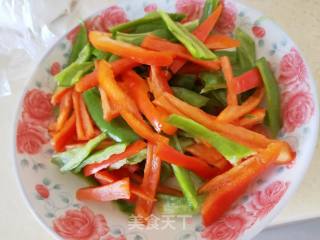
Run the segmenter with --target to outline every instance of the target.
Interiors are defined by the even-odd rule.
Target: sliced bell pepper
[[[98,85],[97,72],[96,70],[84,76],[76,83],[74,88],[77,92],[81,93],[85,91]]]
[[[104,120],[108,121],[109,122],[120,115],[120,114],[118,110],[114,104],[109,100],[105,92],[102,88],[99,88],[99,90],[101,98],[101,103],[103,112],[103,116]]]
[[[86,138],[85,133],[83,128],[82,119],[80,107],[80,94],[74,91],[73,90],[72,97],[73,105],[76,118],[76,125],[77,139],[81,141],[82,140],[89,140],[87,139]]]
[[[71,116],[65,123],[61,130],[59,131],[55,134],[53,136],[54,147],[55,151],[60,152],[64,151],[65,147],[73,138],[76,134],[76,118],[74,112]]]
[[[248,128],[250,128],[256,125],[261,124],[265,121],[264,120],[266,114],[266,110],[263,108],[258,108],[247,114],[242,117],[237,123],[239,125]]]
[[[118,56],[129,58],[142,64],[154,65],[159,66],[167,66],[171,64],[173,60],[172,56],[170,54],[147,50],[130,44],[119,41],[114,40],[110,38],[108,34],[100,32],[95,31],[91,31],[89,34],[90,41],[97,49],[112,53]]]
[[[126,58],[122,58],[120,59],[119,59],[110,63],[112,67],[113,72],[115,77],[126,71],[131,70],[131,69],[140,65],[141,64],[133,60]]]
[[[271,69],[269,64],[265,58],[260,58],[256,63],[257,67],[259,70],[263,80],[264,86],[266,92],[267,112],[267,118],[269,127],[273,137],[276,137],[280,130],[282,126],[281,110],[280,103],[281,103],[280,96],[280,92],[278,84],[276,79]]]
[[[263,81],[262,80],[261,75],[258,69],[256,68],[254,68],[246,72],[239,76],[235,77],[234,76],[235,90],[236,94],[240,94],[247,91],[257,87],[259,87],[261,86]]]
[[[112,172],[104,170],[103,170],[99,172],[98,172],[94,175],[95,179],[102,185],[107,185],[120,180],[121,179]],[[138,186],[135,184],[131,182],[130,183],[130,190],[131,194],[133,194],[147,201],[155,201],[155,199],[151,197]]]
[[[188,146],[186,149],[186,151],[192,154],[197,157],[201,158],[207,162],[207,163],[216,167],[220,169],[221,170],[223,170],[231,166],[228,162],[215,148],[206,146],[203,144],[198,143]]]
[[[198,26],[193,32],[193,33],[199,40],[203,42],[206,40],[216,24],[221,14],[223,9],[222,4],[220,4],[207,19]],[[178,59],[174,61],[170,68],[174,73],[178,72],[184,65],[186,62],[186,60]]]
[[[147,158],[144,171],[144,175],[143,180],[141,185],[141,189],[145,192],[151,197],[155,197],[160,178],[161,166],[161,161],[159,157],[155,152],[155,146],[151,144],[148,144],[147,151]],[[138,198],[135,210],[135,214],[139,217],[142,217],[144,222],[146,223],[147,222],[149,217],[152,212],[154,206],[154,202],[150,201],[146,201],[145,199],[139,198]]]
[[[230,105],[228,106],[218,115],[217,120],[221,121],[222,122],[233,122],[244,116],[254,110],[261,102],[264,96],[264,89],[262,88],[258,88],[255,93],[251,96],[241,105]]]
[[[203,12],[201,17],[200,20],[201,23],[207,19],[217,7],[219,4],[220,0],[206,0],[203,8]]]
[[[61,87],[59,88],[58,88],[52,96],[51,99],[51,104],[55,106],[60,104],[61,103],[63,98],[68,92],[72,92],[72,88],[65,87]]]
[[[168,52],[174,55],[187,60],[204,67],[207,69],[213,70],[215,71],[219,69],[220,65],[218,61],[210,61],[200,60],[191,56],[188,52],[186,48],[181,45],[180,44],[171,42],[165,39],[163,39],[153,35],[148,35],[144,40],[141,45],[144,48],[156,51],[164,52]]]
[[[222,123],[219,121],[217,121],[215,117],[206,113],[200,109],[192,106],[184,102],[170,94],[164,93],[165,98],[180,111],[186,116],[201,124],[211,130],[219,133],[228,138],[246,146],[255,149],[264,148],[273,141],[263,135],[235,125],[226,123]],[[170,109],[167,109],[168,113]],[[175,112],[170,112],[171,113]]]
[[[218,133],[214,132],[203,126],[188,118],[176,115],[172,115],[168,118],[168,122],[192,135],[194,137],[201,140],[206,142],[215,148],[219,152],[233,165],[238,165],[243,158],[250,156],[256,152],[236,142],[224,137]]]
[[[197,93],[188,89],[179,87],[172,87],[175,96],[184,101],[196,107],[198,107],[200,108],[204,106],[208,103],[209,100],[210,99]]]
[[[56,122],[55,131],[59,131],[63,126],[66,122],[68,118],[69,118],[71,114],[73,109],[72,98],[72,91],[67,91],[63,96],[61,100],[61,103],[59,107],[60,111],[59,110],[59,115]]]
[[[272,143],[264,150],[248,159],[237,166],[211,180],[201,188],[199,192],[210,191],[209,195],[205,201],[201,212],[204,225],[208,226],[211,224],[224,214],[231,206],[246,190],[249,185],[275,162],[283,147],[282,143],[278,142],[276,143]]]
[[[93,88],[83,93],[84,100],[90,114],[95,123],[99,128],[103,132],[107,134],[114,140],[117,142],[123,142],[130,143],[135,141],[139,138],[126,123],[123,119],[117,118],[109,122],[105,121],[103,118],[103,113],[101,105],[101,98],[97,89]]]
[[[230,61],[228,57],[223,56],[223,57],[220,58],[221,65],[223,74],[226,81],[227,87],[227,104],[230,106],[234,106],[238,105],[237,95],[235,91],[235,83],[234,81],[232,67]]]
[[[88,42],[87,31],[86,26],[83,24],[81,24],[78,32],[72,45],[72,48],[71,53],[69,59],[69,64],[72,63],[78,58],[79,54],[84,47],[85,47]]]
[[[163,124],[163,132],[167,134],[168,135],[174,135],[176,133],[177,129],[176,127],[175,129],[175,127],[171,125],[166,122],[167,117],[170,115],[166,110],[161,107],[157,106],[155,106],[156,109],[160,115],[161,120]],[[153,104],[155,104],[154,101]]]
[[[240,46],[240,41],[238,40],[233,39],[225,35],[215,34],[214,35],[210,35],[206,40],[205,42],[206,46],[210,49],[217,50],[231,48],[235,48]]]
[[[79,99],[80,109],[81,119],[83,130],[84,131],[86,140],[88,140],[94,137],[95,135],[95,131],[92,120],[85,105],[84,101],[82,96],[80,95]]]
[[[163,70],[159,67],[155,66],[151,66],[150,69],[150,75],[148,79],[148,84],[151,91],[155,97],[156,98],[162,96],[163,92],[173,93],[168,83],[170,77],[171,77],[167,71]]]
[[[198,158],[189,156],[183,154],[166,144],[160,143],[157,146],[157,154],[160,158],[160,159],[169,163],[177,165],[194,172],[195,173],[199,176],[205,179],[208,179],[214,177],[217,173],[217,169],[214,168],[210,166],[204,161]]]
[[[131,195],[130,192],[130,183],[129,178],[123,178],[125,179],[119,180],[108,185],[98,186],[100,187],[94,187],[82,188],[78,190],[76,194],[76,198],[81,201],[85,200],[94,201],[104,202],[121,199],[129,199]]]
[[[159,97],[153,101],[154,104],[160,107],[170,114],[177,114],[183,116],[185,115],[180,111],[172,104],[167,100],[165,96],[161,96]]]
[[[206,47],[204,43],[197,38],[191,33],[182,25],[179,23],[175,23],[169,16],[169,15],[162,11],[159,11],[160,14],[167,27],[172,34],[186,47],[193,57],[200,59],[207,60],[213,60],[217,58],[215,54]]]
[[[149,98],[148,94],[149,90],[148,86],[145,80],[141,78],[138,74],[132,71],[128,71],[122,75],[124,83],[127,83],[130,90],[131,95],[135,101],[137,105],[140,110],[148,120],[156,131],[159,132],[163,131],[167,134],[172,132],[172,127],[164,121],[162,121],[162,115],[152,103]]]
[[[132,156],[138,153],[143,149],[147,146],[146,145],[143,141],[139,140],[134,143],[128,146],[125,151],[119,154],[115,154],[113,155],[109,158],[103,161],[98,163],[94,163],[86,166],[85,167],[83,172],[85,176],[89,176],[94,174],[99,171],[106,168],[115,163],[119,161]]]

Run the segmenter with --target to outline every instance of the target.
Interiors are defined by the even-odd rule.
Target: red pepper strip
[[[142,64],[161,66],[168,66],[173,62],[173,58],[170,54],[166,53],[147,50],[140,47],[136,46],[123,42],[114,40],[106,33],[94,31],[89,32],[89,38],[94,47],[98,49],[106,52],[110,52],[118,56],[131,59]]]
[[[81,97],[80,93],[73,91],[72,96],[73,103],[76,120],[76,125],[77,139],[81,141],[82,140],[89,140],[87,139],[86,139],[85,132],[83,128],[82,118],[81,114],[80,103],[80,97]]]
[[[82,122],[83,125],[82,126],[85,133],[85,137],[87,141],[88,140],[92,138],[96,135],[94,126],[90,116],[88,112],[85,104],[83,99],[81,95],[80,94],[80,99],[79,97],[80,103],[80,110]]]
[[[97,71],[96,70],[86,75],[80,79],[80,81],[75,84],[75,89],[76,91],[81,93],[89,89],[98,85],[99,84]],[[131,69],[141,64],[130,59],[122,58],[110,63],[111,64],[114,75],[115,76],[117,76],[123,72]]]
[[[234,81],[232,67],[229,58],[225,56],[224,56],[220,58],[221,65],[223,74],[226,81],[227,87],[227,102],[228,106],[234,106],[238,105],[237,95],[235,91],[235,83]]]
[[[123,76],[123,80],[128,86],[131,91],[131,95],[135,101],[138,106],[140,110],[148,120],[157,132],[161,132],[162,131],[167,134],[172,132],[172,127],[164,121],[162,120],[162,116],[161,114],[152,103],[149,98],[148,94],[149,90],[148,86],[145,80],[140,77],[139,75],[132,71],[127,71]]]
[[[117,181],[121,179],[112,172],[111,172],[103,170],[99,172],[98,172],[94,175],[95,179],[102,185],[107,185],[109,184]],[[156,201],[155,199],[147,195],[140,187],[135,184],[131,182],[130,183],[130,190],[131,194],[133,194],[144,199],[148,201]]]
[[[288,164],[295,160],[296,156],[296,153],[287,142],[281,142],[283,145],[282,149],[276,161],[276,164]]]
[[[187,147],[186,150],[188,152],[194,155],[195,156],[200,158],[204,160],[209,164],[214,166],[220,169],[221,170],[223,170],[227,168],[230,168],[231,166],[227,160],[215,149],[212,147],[205,146],[204,144],[194,144],[192,145]]]
[[[185,116],[182,112],[178,110],[175,106],[168,101],[165,96],[160,96],[160,97],[154,100],[153,103],[158,106],[162,108],[166,111],[171,114],[177,114],[183,116]]]
[[[115,104],[119,111],[124,110],[124,109],[131,112],[136,116],[142,119],[142,118],[137,107],[135,103],[121,88],[115,79],[112,69],[111,65],[107,62],[103,60],[102,60],[98,62],[98,78],[100,86],[105,92],[110,101]]]
[[[210,191],[209,195],[205,201],[201,211],[204,225],[208,226],[211,224],[224,214],[231,206],[246,190],[251,183],[275,162],[283,147],[281,141],[276,143],[271,143],[267,148],[256,155],[251,157],[239,165],[220,175],[210,181],[201,188],[199,192],[205,192]]]
[[[72,92],[72,88],[63,88],[59,90],[54,93],[51,98],[51,104],[55,106],[61,103],[63,98],[67,93]]]
[[[129,111],[123,110],[122,112],[121,110],[121,115],[123,118],[133,130],[136,133],[141,137],[151,142],[152,143],[159,143],[157,142],[167,143],[169,142],[168,138],[154,132],[153,131],[144,121],[139,119],[136,117],[131,113]]]
[[[144,175],[143,180],[141,185],[141,189],[145,192],[151,197],[155,197],[160,178],[161,166],[161,162],[160,157],[156,155],[155,150],[155,146],[151,144],[148,144],[147,151],[147,157],[144,171]],[[139,198],[138,198],[135,210],[135,213],[138,217],[142,217],[144,223],[147,223],[149,217],[152,212],[155,203],[152,201],[146,201],[145,199]]]
[[[163,52],[168,52],[179,57],[190,61],[194,63],[202,66],[208,69],[213,70],[219,70],[220,66],[219,62],[217,61],[206,61],[197,59],[193,57],[189,54],[187,49],[180,44],[174,43],[171,42],[165,39],[163,39],[153,35],[149,35],[145,37],[143,42],[141,46],[148,49]]]
[[[206,40],[213,29],[220,17],[223,9],[223,6],[220,4],[210,16],[193,31],[193,33],[200,41],[205,42],[205,40]],[[175,73],[179,71],[179,69],[183,67],[183,66],[186,62],[186,60],[181,60],[177,59],[179,60],[175,60],[171,68],[170,68],[173,73]]]
[[[160,143],[157,147],[157,154],[160,158],[160,159],[169,163],[177,165],[190,170],[192,171],[201,177],[205,179],[208,179],[213,177],[217,175],[219,171],[215,168],[214,168],[209,165],[203,160],[198,158],[185,155],[182,153],[169,146],[170,145]]]
[[[99,90],[101,98],[102,108],[103,112],[103,116],[104,120],[108,121],[109,122],[113,119],[119,116],[120,114],[118,110],[117,110],[115,105],[109,100],[104,90],[100,87],[99,86]]]
[[[264,96],[264,89],[262,88],[258,88],[255,93],[251,96],[241,105],[230,105],[228,106],[218,115],[217,120],[221,121],[222,122],[233,122],[244,116],[254,110],[261,102]]]
[[[237,123],[239,125],[246,128],[251,128],[256,125],[264,123],[263,122],[266,114],[266,110],[263,108],[259,108],[254,110],[248,114],[242,117]]]
[[[66,121],[63,127],[60,131],[53,135],[53,139],[55,151],[60,152],[64,151],[65,147],[73,138],[76,133],[76,118],[74,113],[73,113],[70,118]]]
[[[234,77],[235,87],[235,93],[238,94],[245,92],[249,90],[257,87],[262,86],[262,80],[261,75],[258,69],[256,68],[254,68],[237,77]]]
[[[125,178],[121,180],[119,180],[108,185],[98,186],[100,187],[94,187],[82,188],[77,191],[76,196],[79,201],[85,200],[98,201],[103,202],[121,199],[129,199],[130,197],[130,183],[129,178]]]
[[[158,106],[156,106],[156,110],[159,112],[160,118],[163,124],[163,132],[167,134],[168,135],[174,135],[176,133],[177,129],[177,128],[167,123],[166,121],[170,114],[162,108]]]
[[[170,75],[167,70],[163,70],[159,67],[155,66],[151,66],[150,69],[150,76],[148,79],[148,83],[149,87],[155,98],[160,97],[164,91],[172,94],[173,92],[168,83],[169,80],[171,76]]]
[[[226,35],[216,34],[212,35],[210,35],[206,40],[205,42],[206,46],[210,49],[216,50],[223,49],[231,48],[235,48],[240,46],[240,41],[238,40],[233,39]]]
[[[109,158],[101,162],[89,164],[84,167],[84,171],[83,172],[85,176],[89,176],[94,174],[98,172],[103,169],[107,168],[111,165],[119,161],[132,156],[138,153],[147,146],[144,141],[140,140],[139,140],[127,147],[125,151],[119,154],[115,154],[113,155]]]
[[[55,127],[55,131],[59,131],[63,126],[67,120],[70,116],[72,112],[73,108],[72,101],[72,91],[67,91],[63,96],[61,100],[61,103],[59,107],[60,110]]]
[[[253,149],[265,148],[273,141],[262,135],[244,128],[227,123],[223,123],[215,119],[215,117],[206,113],[200,109],[190,105],[187,103],[177,98],[172,95],[165,93],[164,95],[171,104],[173,105],[186,116],[199,123],[210,129],[219,133],[228,138],[237,142]]]

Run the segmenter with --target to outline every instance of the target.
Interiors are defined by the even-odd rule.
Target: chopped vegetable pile
[[[109,32],[89,31],[82,24],[74,42],[68,65],[55,77],[58,87],[52,97],[52,102],[59,112],[55,122],[48,127],[56,153],[51,161],[63,171],[94,179],[97,184],[79,189],[76,194],[78,200],[103,202],[115,201],[124,212],[133,211],[146,224],[156,205],[164,214],[201,214],[204,225],[208,226],[223,215],[257,177],[274,164],[286,164],[295,159],[295,154],[288,144],[276,139],[282,124],[280,113],[280,98],[277,82],[267,60],[263,58],[256,59],[255,44],[249,35],[240,29],[236,30],[233,37],[215,33],[215,26],[221,15],[224,6],[216,0],[206,0],[202,18],[186,23],[182,14],[169,14],[163,11],[151,13],[142,18],[112,27]]]

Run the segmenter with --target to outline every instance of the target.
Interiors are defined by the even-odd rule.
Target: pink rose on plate
[[[236,26],[237,11],[236,8],[232,2],[227,1],[223,0],[225,1],[221,1],[223,5],[223,10],[221,15],[219,19],[215,28],[216,31],[223,34],[227,34],[233,32]]]
[[[264,28],[259,26],[253,26],[252,29],[253,34],[258,38],[263,38],[265,36],[266,32]]]
[[[286,192],[289,186],[289,182],[275,181],[262,191],[259,191],[254,194],[253,197],[251,204],[252,209],[255,210],[255,214],[257,218],[261,218],[268,214],[275,206],[281,199]]]
[[[17,149],[19,153],[36,154],[41,150],[42,145],[48,143],[49,141],[46,130],[41,127],[22,121],[20,121],[18,125],[17,133],[16,138]]]
[[[284,126],[284,131],[287,132],[291,132],[300,127],[309,120],[312,116],[313,115],[315,106],[311,95],[308,91],[300,91],[292,94],[288,93],[285,96],[285,101],[283,101],[282,107],[282,111]]]
[[[53,228],[55,232],[65,239],[72,240],[99,240],[103,236],[107,234],[109,230],[107,223],[105,219],[102,215],[96,215],[87,207],[83,207],[79,210],[68,210],[65,215],[58,218],[53,221]]]
[[[37,184],[35,187],[35,189],[40,196],[44,199],[47,199],[49,197],[50,193],[48,188],[46,188],[48,187],[42,184]]]
[[[184,13],[186,16],[187,17],[183,20],[186,22],[194,20],[200,18],[202,15],[204,4],[205,1],[203,0],[177,0],[176,3],[176,8],[177,12]]]
[[[101,15],[103,27],[107,30],[113,26],[123,23],[127,22],[128,20],[126,13],[121,7],[115,5],[113,6],[112,6],[103,11]]]
[[[61,70],[61,66],[59,62],[53,62],[50,68],[50,72],[52,76],[54,76],[58,74]]]
[[[248,212],[244,206],[240,205],[234,210],[221,218],[210,226],[205,229],[202,234],[202,237],[206,239],[213,240],[219,239],[220,240],[232,240],[237,239],[239,235],[252,225],[256,219],[252,214]]]
[[[23,110],[22,117],[23,115],[23,120],[31,123],[39,124],[40,126],[47,127],[52,119],[53,115],[53,107],[50,101],[51,97],[51,94],[46,93],[38,89],[33,89],[29,91],[28,91],[24,98],[23,105]]]
[[[306,66],[302,58],[302,57],[297,50],[298,49],[292,48],[290,52],[283,57],[280,64],[280,83],[287,85],[292,84],[299,84],[307,80],[307,71]]]
[[[144,12],[147,13],[148,13],[156,11],[157,9],[158,8],[156,3],[151,3],[153,4],[150,4],[146,6],[145,5]]]

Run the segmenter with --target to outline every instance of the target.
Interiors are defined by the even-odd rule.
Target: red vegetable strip
[[[89,176],[92,175],[101,170],[107,168],[111,165],[119,161],[132,156],[138,153],[147,146],[146,145],[143,140],[139,140],[127,147],[125,151],[123,153],[117,154],[112,155],[110,158],[98,163],[96,163],[90,164],[84,167],[84,171],[83,172],[85,176]]]
[[[173,43],[165,39],[163,39],[153,35],[148,35],[144,40],[141,46],[148,49],[163,52],[168,52],[181,58],[183,58],[211,70],[217,70],[221,67],[218,61],[206,61],[197,59],[193,57],[189,54],[187,49],[180,44],[174,43]]]
[[[233,39],[226,35],[216,34],[212,35],[210,35],[206,40],[205,42],[206,46],[210,49],[216,50],[223,49],[231,48],[235,48],[240,46],[240,41]]]
[[[244,128],[227,123],[223,123],[215,119],[215,117],[206,113],[200,109],[193,106],[177,98],[172,95],[164,93],[164,95],[171,104],[173,105],[186,116],[199,123],[210,129],[219,133],[228,138],[253,149],[265,148],[273,141],[262,135]]]
[[[79,100],[81,117],[83,130],[84,130],[86,140],[88,140],[94,137],[95,135],[95,131],[93,123],[85,105],[84,101],[81,95],[80,94]]]
[[[53,135],[53,139],[55,151],[60,152],[64,151],[65,147],[73,138],[76,134],[76,118],[74,113],[73,113],[70,118],[66,121],[63,127],[60,131]]]
[[[168,72],[168,71],[163,70],[159,67],[155,66],[151,66],[150,69],[150,75],[148,79],[148,83],[149,87],[155,98],[161,97],[160,96],[164,93],[162,92],[167,92],[172,94],[173,92],[168,83],[169,80],[171,76],[170,75]]]
[[[121,179],[120,178],[111,172],[105,170],[101,170],[103,171],[98,172],[94,175],[95,179],[102,185],[107,185],[109,184],[117,181]],[[134,183],[130,183],[130,189],[131,193],[148,201],[154,201],[156,200],[145,193],[145,192],[141,190],[139,186],[135,185]]]
[[[243,127],[250,128],[256,125],[264,123],[263,122],[266,114],[266,110],[263,108],[259,108],[257,109],[256,109],[244,116],[237,122],[237,124]]]
[[[116,108],[108,98],[104,90],[100,87],[99,86],[99,90],[101,98],[102,108],[103,112],[103,116],[104,120],[108,121],[108,122],[117,117],[121,114],[119,112]]]
[[[81,93],[85,91],[98,85],[97,72],[96,70],[92,72],[87,74],[84,76],[76,83],[74,88],[77,92]]]
[[[56,122],[55,129],[54,129],[55,131],[59,131],[63,126],[67,120],[70,116],[72,112],[73,108],[72,101],[72,91],[66,91],[61,100],[61,103],[59,107],[60,109],[59,115]]]
[[[160,158],[160,159],[169,163],[177,165],[190,170],[197,174],[199,176],[205,179],[208,179],[213,177],[217,175],[218,171],[217,169],[210,166],[204,161],[198,158],[185,155],[166,144],[162,144],[160,143],[157,147],[157,154]]]
[[[235,121],[254,110],[261,102],[264,96],[264,89],[262,88],[258,88],[255,93],[251,96],[241,105],[240,106],[236,105],[230,105],[228,106],[218,115],[217,120],[218,120],[222,122],[231,122]]]
[[[77,139],[80,140],[87,140],[83,127],[81,112],[80,105],[80,99],[81,95],[77,92],[73,91],[72,96],[73,103],[76,120],[76,125]]]
[[[64,96],[70,92],[72,92],[72,88],[63,88],[59,90],[58,90],[52,95],[51,100],[51,104],[55,106],[61,103]]]
[[[179,114],[177,115],[185,116],[182,112],[167,100],[165,96],[161,96],[159,97],[153,101],[154,104],[162,108],[166,111],[171,114]]]
[[[111,63],[109,64],[111,64],[114,75],[115,76],[117,76],[121,74],[126,71],[131,70],[131,69],[140,65],[142,65],[141,64],[133,60],[126,58],[121,58],[123,59],[119,59]]]
[[[258,69],[257,68],[253,68],[253,69],[237,77],[234,77],[235,87],[235,93],[238,94],[245,92],[249,90],[257,87],[262,86],[262,80],[261,75]]]
[[[234,106],[238,105],[237,95],[235,91],[235,83],[233,78],[233,74],[232,67],[230,61],[228,57],[223,56],[223,57],[220,58],[221,65],[223,74],[226,81],[227,87],[227,102],[228,106]]]
[[[118,56],[131,59],[142,64],[154,65],[159,66],[168,66],[172,63],[173,59],[171,55],[167,53],[151,51],[123,42],[114,40],[110,38],[108,34],[102,32],[92,31],[89,34],[90,42],[98,49],[103,51],[110,52]]]
[[[206,184],[207,188],[202,187],[201,192],[209,190],[210,194],[206,200],[201,211],[204,225],[208,226],[211,224],[224,214],[231,206],[246,190],[249,185],[275,162],[282,148],[282,143],[278,142],[276,143],[271,143],[267,148],[256,155],[251,157],[239,165],[234,167],[223,174],[216,177]]]
[[[154,153],[155,149],[154,145],[150,144],[148,144],[147,151],[147,157],[145,166],[144,173],[143,181],[141,185],[141,189],[146,192],[149,196],[155,197],[157,187],[158,187],[159,182],[160,178],[161,166],[161,161],[159,157]],[[149,217],[152,212],[154,206],[154,202],[150,201],[147,201],[141,198],[138,198],[135,210],[135,213],[138,217],[142,217],[145,223],[147,222]]]
[[[98,186],[100,187],[94,187],[82,188],[77,191],[76,195],[77,199],[81,201],[84,200],[88,200],[104,202],[109,201],[121,199],[129,199],[130,197],[130,185],[129,178],[125,178],[121,180],[119,180],[108,185]]]

